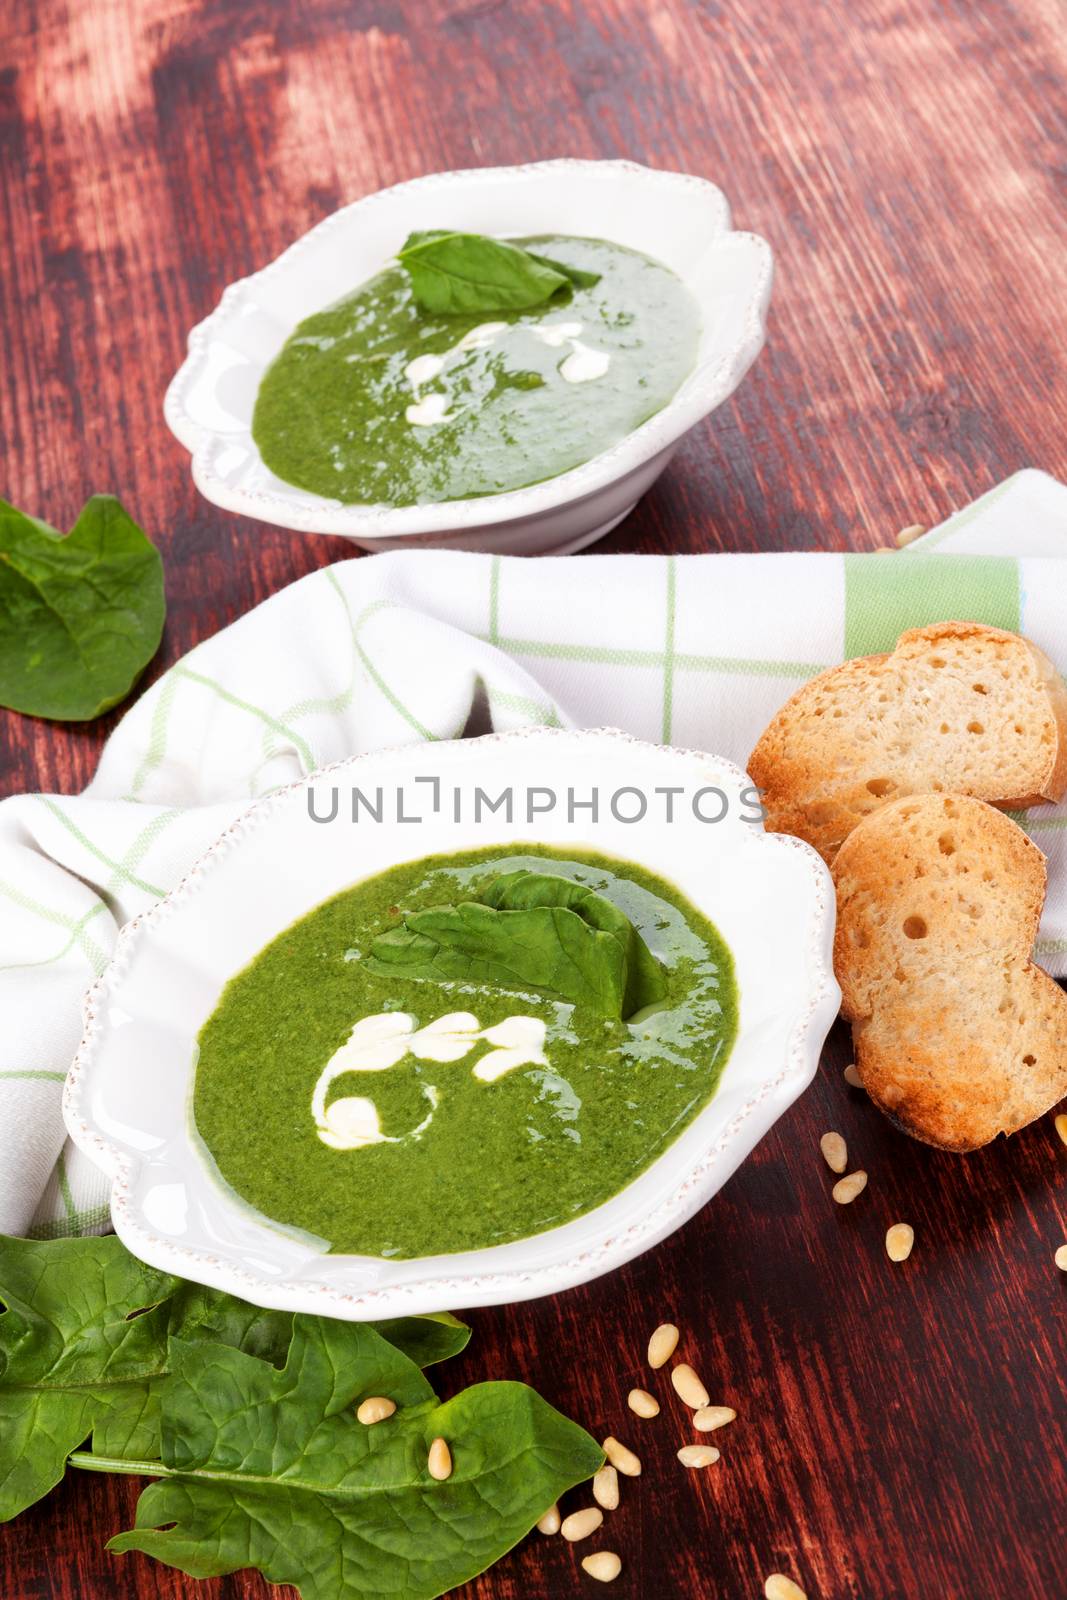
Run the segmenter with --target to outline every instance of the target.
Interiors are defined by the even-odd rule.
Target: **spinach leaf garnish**
[[[440,1404],[421,1370],[368,1326],[296,1315],[287,1363],[282,1371],[240,1351],[174,1340],[171,1353],[173,1376],[163,1395],[162,1462],[118,1463],[119,1469],[161,1475],[139,1498],[135,1528],[109,1541],[111,1551],[140,1550],[199,1578],[254,1566],[272,1583],[293,1583],[305,1600],[365,1600],[386,1595],[428,1600],[478,1574],[512,1547],[564,1490],[598,1470],[604,1455],[591,1438],[521,1383],[495,1382],[477,1385]],[[357,1422],[354,1409],[371,1394],[386,1394],[398,1403],[396,1415],[372,1427]],[[449,1442],[455,1468],[446,1483],[435,1482],[426,1470],[429,1445],[439,1435]],[[94,1457],[75,1458],[75,1464],[107,1470],[117,1465]]]
[[[158,648],[166,615],[160,554],[113,496],[101,495],[89,499],[68,536],[0,500],[0,705],[30,715],[65,721],[92,719],[123,699]]]
[[[564,276],[573,287],[586,288],[594,287],[600,280],[601,274],[567,264],[533,251],[527,251],[533,260]]]
[[[63,1477],[67,1456],[91,1434],[94,1451],[113,1458],[159,1454],[159,1393],[169,1373],[168,1341],[174,1336],[241,1350],[279,1366],[284,1363],[292,1335],[292,1314],[255,1307],[224,1293],[187,1283],[140,1263],[114,1236],[44,1242],[0,1237],[0,1299],[8,1308],[0,1317],[0,1522],[11,1518],[45,1494]],[[446,1312],[434,1317],[400,1317],[375,1325],[386,1340],[423,1366],[461,1352],[471,1331]]]
[[[405,915],[399,925],[373,939],[364,966],[378,975],[425,981],[483,983],[506,989],[534,990],[593,1009],[606,1017],[625,1018],[663,999],[665,990],[663,970],[627,917],[611,901],[580,884],[560,876],[521,870],[496,877],[479,898],[450,906],[432,907]]]
[[[601,275],[563,264],[510,242],[473,233],[430,230],[411,233],[397,256],[410,277],[414,299],[419,306],[434,313],[460,314],[527,309],[545,302],[568,287],[593,287]]]

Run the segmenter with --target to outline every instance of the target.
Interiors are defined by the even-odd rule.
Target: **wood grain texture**
[[[631,157],[716,178],[733,199],[736,221],[771,240],[779,267],[768,349],[735,399],[695,432],[651,495],[599,550],[836,549],[881,546],[903,523],[933,521],[1027,463],[1067,476],[1063,353],[1067,346],[1065,151],[1067,44],[1059,0],[766,0],[292,0],[7,0],[0,14],[0,433],[6,497],[65,529],[91,491],[114,489],[164,550],[171,612],[155,671],[275,590],[349,548],[240,521],[200,501],[159,407],[187,333],[232,278],[253,270],[338,204],[420,172],[565,154]],[[1051,1264],[1063,1236],[1065,1156],[1048,1122],[971,1158],[947,1157],[908,1142],[841,1081],[846,1041],[834,1036],[819,1080],[698,1220],[629,1270],[553,1300],[474,1314],[471,1350],[439,1376],[446,1391],[487,1375],[524,1378],[595,1431],[618,1431],[646,1460],[609,1526],[626,1566],[615,1592],[648,1600],[749,1600],[772,1569],[793,1573],[814,1600],[1056,1600],[1064,1594],[1066,1281]],[[0,1594],[7,1600],[254,1600],[270,1592],[254,1574],[198,1585],[140,1557],[108,1558],[103,1540],[131,1522],[136,1483],[79,1477],[0,1534]],[[667,1384],[643,1373],[650,1327],[668,1315],[683,1327],[683,1351],[740,1419],[721,1436],[723,1460],[703,1475],[684,1472],[673,1452],[694,1437]],[[63,730],[0,713],[1,790],[81,788],[110,724]],[[556,1600],[588,1589],[575,1549],[537,1536],[463,1593],[466,1600]],[[841,1129],[872,1182],[853,1208],[834,1207],[816,1141],[829,1126]],[[625,1391],[638,1381],[663,1391],[663,1416],[641,1423],[625,1410]],[[913,1259],[892,1267],[881,1242],[896,1219],[916,1226]]]

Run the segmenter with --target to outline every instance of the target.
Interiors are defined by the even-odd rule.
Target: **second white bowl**
[[[167,391],[164,408],[169,427],[192,454],[193,479],[206,498],[229,510],[298,531],[342,535],[371,550],[419,544],[516,554],[565,553],[588,544],[615,526],[662,471],[686,431],[728,398],[762,349],[772,278],[770,246],[753,234],[732,231],[728,201],[715,185],[695,176],[657,171],[624,161],[557,160],[511,168],[489,168],[432,175],[389,188],[347,206],[321,222],[264,269],[229,286],[215,311],[189,334],[189,354]],[[702,329],[695,369],[666,407],[611,449],[543,483],[494,496],[399,508],[341,504],[285,483],[267,469],[250,432],[255,398],[263,374],[299,321],[339,298],[382,267],[412,230],[445,227],[509,236],[554,232],[599,237],[654,255],[680,276],[701,305]]]

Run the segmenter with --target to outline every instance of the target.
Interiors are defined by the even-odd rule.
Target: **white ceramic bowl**
[[[834,895],[828,871],[811,847],[746,820],[746,775],[720,758],[648,745],[614,732],[525,731],[366,755],[335,766],[257,803],[217,842],[171,894],[121,932],[113,960],[87,996],[85,1035],[65,1086],[64,1111],[71,1137],[113,1178],[111,1209],[115,1230],[134,1253],[158,1267],[232,1292],[258,1304],[357,1319],[519,1300],[560,1291],[618,1266],[661,1240],[704,1205],[811,1079],[840,998],[831,967]],[[196,1033],[215,1007],[224,983],[295,919],[354,881],[412,857],[533,839],[557,846],[582,845],[632,860],[673,881],[715,922],[733,950],[740,997],[739,1034],[712,1101],[653,1164],[610,1201],[564,1226],[512,1244],[412,1261],[330,1254],[253,1214],[211,1175],[189,1126]],[[464,817],[472,811],[476,785],[494,797],[510,785],[515,807],[511,823],[501,813],[455,823],[452,794],[460,790]],[[383,821],[349,821],[352,786],[371,798],[383,790]],[[555,790],[560,803],[532,826],[525,820],[528,789]],[[592,828],[585,810],[568,819],[568,789],[581,801],[597,790],[600,821]],[[648,798],[644,821],[620,822],[611,808],[624,815],[637,813],[636,789]],[[726,796],[727,814],[720,822],[696,820],[694,804],[710,819],[723,807],[709,787]],[[415,824],[390,821],[399,791]],[[328,816],[334,789],[340,796],[339,816],[327,826],[308,815]],[[662,788],[681,786],[668,824]]]
[[[318,224],[263,270],[228,287],[215,311],[189,334],[189,355],[167,390],[164,409],[169,427],[192,454],[193,479],[206,498],[227,509],[299,531],[342,535],[371,550],[415,543],[517,554],[564,553],[592,542],[620,521],[663,469],[685,432],[731,395],[762,348],[772,277],[771,251],[759,236],[731,231],[729,205],[717,186],[693,176],[651,170],[625,161],[558,160],[513,168],[493,168],[438,174],[406,182],[353,203]],[[510,236],[554,231],[600,237],[644,251],[663,261],[685,281],[702,307],[702,330],[696,368],[666,408],[610,450],[544,483],[494,496],[411,507],[344,505],[284,483],[267,469],[250,434],[254,401],[263,373],[299,321],[335,300],[382,267],[412,230],[444,226]]]

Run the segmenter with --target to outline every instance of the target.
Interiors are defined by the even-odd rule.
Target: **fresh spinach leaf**
[[[169,1332],[178,1337],[223,1344],[281,1366],[285,1363],[292,1334],[293,1313],[257,1307],[225,1293],[182,1281],[173,1299]],[[456,1356],[466,1347],[471,1335],[470,1327],[449,1313],[442,1312],[373,1321],[366,1324],[422,1368]]]
[[[237,1350],[175,1339],[171,1353],[172,1377],[163,1394],[162,1462],[110,1463],[95,1456],[75,1457],[75,1465],[163,1474],[139,1499],[134,1529],[109,1541],[111,1551],[140,1550],[199,1578],[254,1567],[273,1583],[293,1583],[305,1600],[374,1600],[378,1595],[428,1600],[480,1573],[514,1545],[563,1491],[597,1471],[604,1454],[590,1437],[522,1384],[499,1382],[476,1385],[441,1405],[418,1367],[368,1327],[297,1315],[284,1371]],[[356,1421],[355,1408],[370,1394],[388,1394],[399,1406],[395,1416],[369,1428]],[[437,1435],[448,1440],[455,1468],[447,1482],[435,1482],[426,1470],[429,1445]]]
[[[409,276],[417,305],[433,313],[462,314],[530,309],[570,286],[591,286],[600,276],[569,267],[529,251],[518,244],[473,233],[433,230],[411,233],[397,257]]]
[[[527,251],[533,260],[565,276],[574,287],[585,288],[594,287],[600,280],[601,274],[567,264],[533,251]]]
[[[63,1477],[67,1456],[92,1433],[93,1450],[115,1459],[159,1455],[159,1392],[169,1373],[168,1340],[174,1336],[209,1347],[233,1347],[282,1368],[292,1339],[293,1313],[261,1309],[221,1292],[185,1282],[149,1267],[128,1253],[116,1236],[50,1241],[0,1238],[0,1299],[8,1308],[0,1317],[0,1521],[8,1520],[48,1492]],[[471,1330],[446,1312],[429,1317],[400,1317],[373,1325],[382,1337],[421,1366],[445,1359],[465,1348]]]
[[[0,1462],[0,1520],[14,1515],[60,1480],[68,1455],[77,1466],[160,1478],[139,1499],[135,1529],[111,1541],[112,1550],[140,1549],[199,1578],[255,1566],[274,1582],[294,1582],[307,1600],[429,1599],[477,1574],[507,1551],[565,1489],[595,1472],[604,1458],[592,1438],[520,1383],[479,1384],[441,1405],[419,1367],[462,1350],[470,1331],[449,1314],[389,1319],[375,1326],[265,1310],[148,1268],[109,1237],[43,1242],[0,1238]],[[396,1416],[372,1428],[358,1423],[354,1408],[370,1394],[388,1394],[398,1405]],[[456,1468],[447,1483],[434,1482],[426,1471],[429,1443],[440,1434],[450,1442]],[[91,1433],[91,1452],[75,1449]]]
[[[665,993],[664,972],[626,916],[606,898],[562,876],[522,871],[497,877],[479,899],[409,913],[400,924],[373,939],[364,967],[383,976],[439,982],[487,983],[504,989],[533,990],[594,1009],[606,1017],[626,1017],[661,1000]]]
[[[220,1291],[186,1281],[179,1281],[171,1301],[168,1331],[171,1336],[242,1349],[279,1367],[284,1365],[292,1334],[292,1312],[260,1308]]]
[[[526,910],[539,907],[563,907],[573,911],[592,928],[609,935],[616,941],[621,952],[624,976],[622,1015],[628,1016],[663,999],[665,992],[663,969],[629,919],[612,901],[581,884],[559,875],[521,869],[496,877],[482,896],[483,902],[499,910]]]
[[[43,1495],[63,1477],[67,1457],[91,1432],[98,1447],[114,1455],[153,1453],[158,1432],[156,1383],[166,1372],[170,1302],[179,1280],[141,1264],[114,1237],[44,1242],[4,1239],[0,1245],[0,1296],[8,1308],[0,1318],[0,1522],[14,1516]]]
[[[423,1369],[460,1354],[470,1340],[471,1328],[449,1313],[443,1312],[381,1320],[368,1324],[379,1334]]]
[[[124,698],[159,646],[165,617],[162,565],[158,552],[113,496],[92,496],[67,536],[0,500],[0,705],[31,715],[64,721],[91,720]]]

